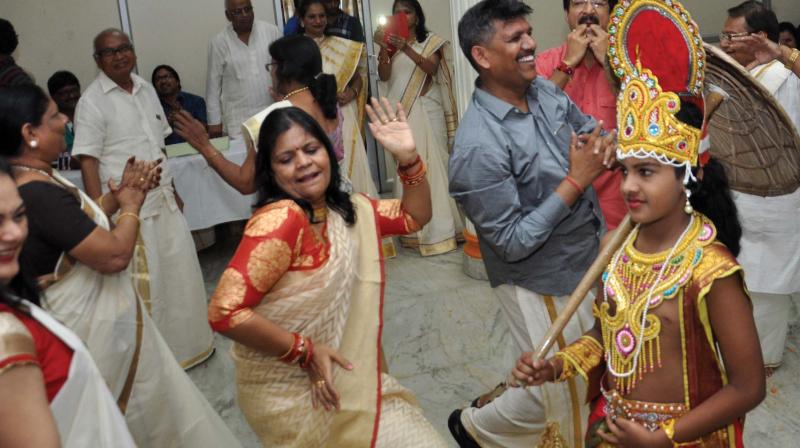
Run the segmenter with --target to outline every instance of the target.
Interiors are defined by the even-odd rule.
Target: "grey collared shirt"
[[[450,193],[476,227],[483,257],[491,285],[512,284],[540,294],[560,296],[570,294],[597,254],[600,236],[605,226],[595,193],[591,188],[570,208],[555,191],[569,171],[569,146],[572,133],[588,133],[598,125],[592,117],[582,113],[566,94],[544,78],[536,78],[528,89],[527,98],[530,112],[525,113],[476,86],[471,103],[459,126],[449,166]]]

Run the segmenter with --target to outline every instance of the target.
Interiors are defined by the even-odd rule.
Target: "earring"
[[[33,148],[36,148],[38,145],[38,140],[33,140],[30,142],[30,146]]]
[[[686,199],[686,203],[684,207],[684,212],[689,215],[691,215],[694,211],[690,201],[691,192],[687,187],[685,190]]]

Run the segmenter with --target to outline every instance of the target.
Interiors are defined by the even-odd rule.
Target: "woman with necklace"
[[[765,394],[765,379],[758,337],[741,269],[736,259],[741,231],[723,168],[706,154],[699,154],[704,117],[703,86],[705,55],[699,33],[685,9],[676,1],[651,0],[646,2],[623,2],[613,11],[618,20],[611,33],[610,63],[622,82],[618,105],[619,148],[617,154],[623,169],[622,191],[635,227],[609,263],[595,302],[596,327],[546,361],[531,361],[530,354],[523,355],[512,373],[517,382],[533,386],[548,381],[562,381],[579,376],[588,381],[592,408],[585,446],[664,447],[741,447],[744,415],[760,403]],[[675,70],[660,63],[666,61],[689,70]],[[654,43],[652,35],[663,36]]]
[[[344,174],[352,182],[354,191],[377,197],[377,191],[369,169],[362,132],[363,128],[366,97],[366,58],[365,45],[359,42],[325,34],[327,19],[324,0],[309,0],[302,2],[298,13],[302,21],[304,34],[312,38],[319,47],[322,57],[323,71],[336,77],[338,102],[342,118],[342,134],[344,145],[344,157],[340,165]]]
[[[404,246],[418,248],[421,255],[426,256],[439,254],[454,250],[463,230],[463,219],[453,200],[449,195],[447,168],[450,150],[457,125],[457,118],[450,74],[445,55],[448,42],[425,28],[425,16],[418,0],[395,0],[392,9],[394,14],[404,14],[407,19],[409,40],[397,35],[391,35],[388,39],[395,52],[390,56],[389,46],[384,41],[385,30],[380,28],[376,31],[375,40],[382,47],[378,56],[381,93],[385,92],[390,101],[401,103],[408,114],[409,122],[418,143],[418,149],[429,168],[434,215],[430,223],[420,232],[400,239]],[[402,182],[395,182],[395,193],[397,197],[402,195]]]
[[[0,136],[3,142],[2,157],[9,158],[15,169],[19,194],[25,202],[30,231],[20,256],[23,271],[37,280],[43,291],[42,308],[77,334],[86,345],[119,407],[137,446],[203,447],[238,446],[238,442],[183,370],[151,320],[145,307],[149,297],[149,281],[144,248],[138,244],[139,211],[149,190],[159,184],[158,164],[129,160],[119,185],[109,183],[110,192],[95,202],[50,167],[63,150],[66,118],[38,86],[23,86],[0,90]]]
[[[416,231],[431,218],[430,194],[425,163],[419,158],[403,109],[393,110],[385,99],[382,107],[375,99],[368,111],[372,133],[396,159],[400,167],[398,172],[406,187],[402,200],[374,200],[362,194],[344,194],[332,146],[320,124],[297,107],[278,108],[266,116],[259,132],[256,176],[258,209],[248,223],[237,251],[223,274],[209,306],[209,319],[214,329],[235,341],[232,353],[236,366],[237,399],[247,420],[265,446],[298,447],[336,446],[347,447],[439,447],[445,444],[423,416],[409,392],[381,369],[381,340],[384,273],[380,238]]]

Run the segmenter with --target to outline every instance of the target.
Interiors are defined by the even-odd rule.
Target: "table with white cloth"
[[[168,159],[166,163],[174,181],[176,189],[184,203],[183,212],[190,230],[194,231],[208,228],[224,223],[249,219],[252,214],[252,205],[256,195],[243,195],[228,184],[212,169],[201,155],[197,154]],[[228,160],[239,165],[243,163],[246,157],[246,148],[243,139],[235,139],[230,141],[229,149],[221,154]],[[80,188],[84,189],[80,170],[61,171],[61,174]]]

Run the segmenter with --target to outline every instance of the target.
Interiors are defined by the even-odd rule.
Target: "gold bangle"
[[[140,219],[138,215],[132,212],[123,212],[118,216],[117,221],[118,222],[124,217],[129,216],[135,218],[138,224],[142,223],[141,222]]]
[[[673,447],[678,445],[674,440],[674,434],[675,430],[674,428],[676,421],[674,418],[671,418],[659,424],[659,425],[671,443]]]
[[[102,209],[104,208],[103,204],[103,200],[106,196],[109,193],[103,193],[96,201],[100,208]]]
[[[800,50],[796,49],[792,49],[791,53],[787,62],[785,66],[788,70],[792,71],[795,63],[800,56]]]

